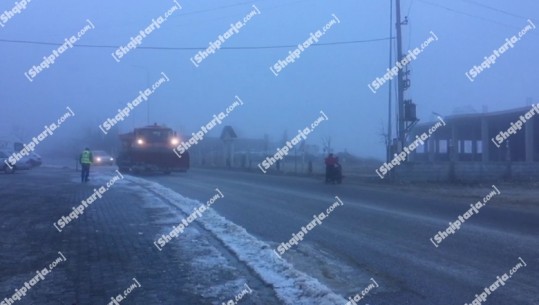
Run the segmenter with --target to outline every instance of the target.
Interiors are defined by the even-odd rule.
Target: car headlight
[[[101,157],[97,157],[97,161],[100,162],[101,162]]]
[[[174,145],[178,145],[180,141],[179,140],[178,138],[172,138],[171,140],[171,144]]]
[[[113,161],[115,159],[112,157],[111,156],[110,161]]]

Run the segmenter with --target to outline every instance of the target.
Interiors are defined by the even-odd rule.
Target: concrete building
[[[395,168],[395,175],[401,180],[442,181],[461,181],[465,182],[499,180],[539,180],[539,104],[530,106],[490,113],[454,115],[442,118],[445,125],[435,130],[426,141],[410,154],[409,161]],[[423,134],[429,135],[436,122],[428,122],[416,125],[410,133],[408,139],[408,144],[418,137]]]

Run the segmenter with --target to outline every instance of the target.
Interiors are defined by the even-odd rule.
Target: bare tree
[[[324,154],[332,153],[333,151],[331,147],[331,140],[332,142],[331,136],[322,136],[321,138],[322,146]]]

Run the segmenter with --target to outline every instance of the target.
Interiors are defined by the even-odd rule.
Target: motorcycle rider
[[[333,153],[329,153],[329,154],[325,159],[324,161],[326,166],[325,178],[325,182],[328,183],[331,181],[329,180],[333,180],[334,175],[335,165],[337,164],[337,160],[334,156]]]

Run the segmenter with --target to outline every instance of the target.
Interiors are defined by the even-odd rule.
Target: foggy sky
[[[320,44],[389,38],[389,1],[328,0],[324,1],[227,1],[178,1],[183,7],[143,40],[142,47],[193,48],[180,50],[133,49],[117,63],[111,55],[118,46],[127,44],[132,37],[175,4],[171,1],[34,1],[0,29],[0,40],[64,43],[65,38],[75,35],[90,20],[95,26],[75,44],[103,47],[71,47],[31,82],[24,75],[33,65],[37,65],[58,46],[0,41],[0,103],[1,107],[0,134],[10,134],[14,125],[22,126],[29,137],[39,134],[45,125],[54,121],[70,107],[76,115],[55,132],[54,141],[76,136],[80,128],[95,127],[115,114],[150,84],[158,80],[163,71],[170,79],[150,99],[133,110],[128,118],[117,126],[124,132],[147,123],[147,102],[150,106],[150,121],[165,124],[186,133],[195,131],[232,103],[236,94],[246,103],[231,114],[223,124],[233,126],[241,137],[262,138],[266,132],[277,141],[286,129],[290,138],[314,121],[322,109],[329,118],[309,136],[307,143],[321,145],[321,137],[331,136],[336,151],[348,150],[356,155],[383,158],[385,150],[381,135],[387,125],[388,84],[373,94],[366,85],[385,73],[388,66],[389,40],[311,47],[306,49],[295,63],[288,65],[276,78],[269,69],[278,59],[284,59],[293,48],[221,49],[204,60],[197,69],[190,60],[201,48],[205,48],[253,9],[253,3],[260,11],[240,31],[224,43],[223,47],[261,47],[298,45],[336,16],[341,20],[320,39]],[[432,119],[432,112],[450,116],[457,108],[495,111],[524,106],[528,97],[539,103],[537,87],[539,80],[538,66],[539,30],[532,30],[489,69],[481,73],[473,83],[464,74],[527,25],[529,19],[539,26],[539,2],[532,0],[507,1],[465,0],[402,0],[402,10],[410,22],[404,28],[403,48],[405,52],[418,46],[434,32],[439,40],[431,44],[410,66],[412,85],[405,95],[416,103],[421,123]],[[16,2],[4,1],[0,4],[0,12],[13,8]],[[210,134],[218,137],[222,125]]]

